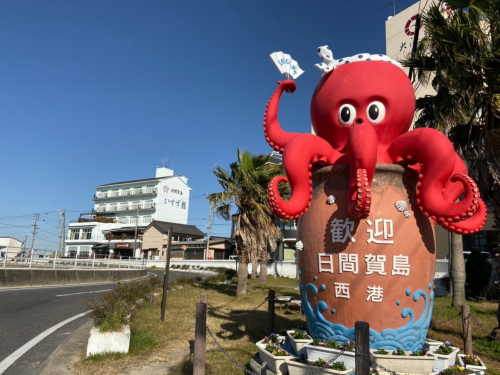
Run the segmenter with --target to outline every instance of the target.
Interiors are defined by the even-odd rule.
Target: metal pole
[[[171,246],[173,233],[173,226],[170,226],[169,229],[168,233],[167,252],[167,256],[164,276],[163,293],[163,297],[161,307],[161,321],[164,321],[167,297],[168,284],[169,270],[171,250]]]
[[[35,213],[35,219],[33,227],[32,239],[31,246],[31,250],[30,263],[29,268],[31,269],[33,254],[33,249],[35,237],[37,226],[38,213]]]
[[[94,269],[95,257],[95,251],[93,251],[93,258],[92,265],[92,269]]]
[[[76,251],[75,256],[75,264],[74,268],[76,271],[77,265],[77,263],[78,251]]]
[[[3,265],[3,269],[7,268],[6,267],[6,263],[8,255],[8,246],[7,248],[4,259]]]
[[[136,249],[137,239],[138,223],[139,209],[139,205],[137,206],[136,221],[135,231],[134,240],[133,257],[136,257]]]
[[[56,267],[57,257],[57,252],[59,251],[56,251],[54,256],[54,260],[53,269],[57,268]]]
[[[107,269],[109,269],[110,259],[110,254],[108,251],[108,256]]]

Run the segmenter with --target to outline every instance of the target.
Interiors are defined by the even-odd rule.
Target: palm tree
[[[447,134],[459,154],[465,161],[468,166],[470,175],[474,176],[478,183],[482,197],[493,209],[495,225],[498,239],[500,240],[500,2],[496,0],[446,0],[446,4],[450,7],[449,18],[443,11],[443,2],[431,7],[422,18],[428,35],[419,42],[414,57],[404,61],[403,64],[416,70],[419,81],[424,84],[431,83],[438,95],[424,97],[417,100],[417,111],[420,111],[416,126],[437,128]],[[497,322],[500,328],[500,303]],[[463,262],[461,250],[457,256]]]
[[[261,276],[258,281],[265,281],[267,270],[268,251],[275,248],[280,232],[270,208],[267,195],[267,186],[272,178],[282,173],[282,167],[267,164],[270,155],[255,155],[246,150],[242,152],[238,147],[237,153],[238,160],[230,164],[229,171],[224,169],[217,164],[213,173],[224,191],[208,194],[208,201],[216,207],[216,215],[228,221],[231,217],[231,209],[234,205],[237,210],[237,223],[234,235],[237,251],[239,255],[239,263],[237,297],[245,296],[246,292],[248,272],[248,263],[254,261],[261,260]]]

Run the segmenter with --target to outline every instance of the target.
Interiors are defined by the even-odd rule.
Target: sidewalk
[[[86,351],[87,343],[93,323],[89,317],[88,321],[79,328],[51,354],[44,364],[43,370],[38,375],[74,375],[73,364],[80,360]],[[147,365],[137,367],[133,365],[129,366],[124,372],[121,372],[117,375],[147,375],[151,374],[164,375],[174,375],[173,369],[188,356],[190,352],[189,348],[182,350],[170,351],[167,357],[162,358],[158,357],[153,357]]]

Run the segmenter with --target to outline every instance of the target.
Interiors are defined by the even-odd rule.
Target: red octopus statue
[[[273,148],[283,154],[283,163],[287,177],[281,176],[274,178],[269,185],[268,191],[271,207],[276,216],[293,220],[306,212],[312,198],[311,177],[314,170],[323,166],[345,164],[350,164],[349,203],[349,218],[354,219],[366,218],[370,212],[371,198],[370,188],[377,163],[390,163],[408,166],[418,171],[417,202],[421,210],[448,231],[463,234],[475,233],[483,227],[486,219],[486,206],[480,197],[477,185],[467,174],[467,168],[445,135],[434,129],[422,128],[409,131],[415,111],[415,97],[412,85],[403,70],[395,64],[388,61],[357,61],[336,66],[333,70],[323,75],[313,94],[310,109],[312,124],[316,135],[287,132],[281,128],[278,119],[279,101],[284,90],[293,94],[297,86],[291,79],[280,82],[267,105],[264,120],[264,131],[266,139]],[[292,193],[288,202],[279,195],[278,184],[290,182]]]

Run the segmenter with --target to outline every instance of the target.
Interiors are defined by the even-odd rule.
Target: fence
[[[200,300],[196,305],[195,342],[194,341],[193,375],[205,375],[206,351],[206,336],[207,332],[218,348],[226,357],[244,373],[250,375],[267,375],[267,363],[263,361],[259,374],[247,369],[236,361],[223,347],[218,341],[207,325],[207,317],[208,295],[202,294]],[[365,322],[355,322],[355,334],[350,340],[354,344],[355,360],[355,364],[354,375],[367,375],[372,374],[372,369],[380,371],[381,370],[392,375],[397,375],[398,373],[379,364],[374,362],[370,355],[370,344],[369,323]],[[478,324],[482,330],[486,333],[474,317],[470,312],[470,307],[466,304],[462,306],[461,313],[443,322],[456,319],[460,317],[462,321],[464,349],[465,354],[472,354],[472,346],[471,323],[474,322]],[[259,308],[267,301],[268,303],[268,317],[266,334],[269,335],[274,332],[275,308],[275,301],[280,301],[275,296],[275,292],[270,290],[268,296],[262,303],[252,310],[239,315],[244,315],[252,313]],[[331,364],[342,355],[345,349],[341,349],[343,350],[323,365],[304,375],[311,375],[320,373],[321,369]],[[442,322],[432,324],[439,326]],[[278,342],[278,346],[284,342]]]
[[[6,252],[1,254],[0,261],[0,267],[4,269],[8,268],[45,269],[92,269],[96,268],[117,269],[142,269],[146,268],[146,263],[145,259],[129,257],[117,257],[113,258],[93,255],[92,256],[84,255],[76,255],[72,257],[59,257],[56,253],[52,252],[48,255],[37,253],[20,254],[24,256],[10,254]]]

